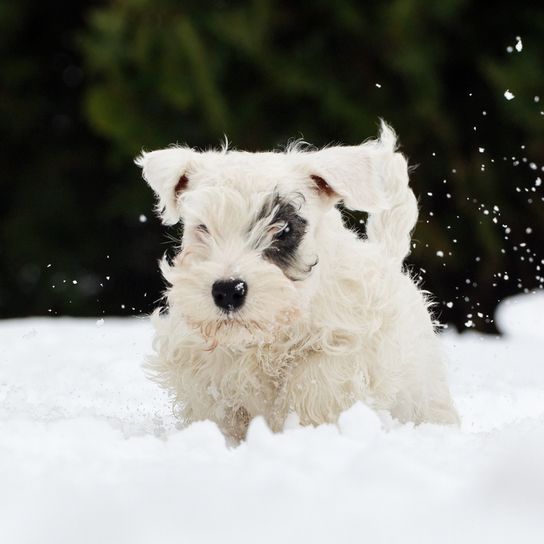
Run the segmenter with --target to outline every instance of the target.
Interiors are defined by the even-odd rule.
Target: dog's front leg
[[[274,431],[282,430],[285,420],[290,413],[296,413],[302,425],[315,425],[336,422],[340,413],[350,407],[358,400],[365,400],[367,388],[367,379],[363,372],[357,368],[353,361],[353,357],[345,356],[331,355],[315,352],[309,356],[295,363],[290,369],[276,399],[272,416],[268,422]]]

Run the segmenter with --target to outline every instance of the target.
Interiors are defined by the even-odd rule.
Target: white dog
[[[429,312],[429,301],[401,265],[410,248],[410,235],[418,216],[417,201],[408,185],[407,161],[396,150],[396,134],[383,123],[379,139],[351,147],[331,147],[316,151],[293,145],[284,152],[251,153],[227,150],[199,152],[185,147],[174,147],[141,154],[135,162],[143,168],[143,176],[158,196],[158,209],[165,224],[184,223],[183,247],[170,265],[163,260],[161,269],[170,286],[167,293],[168,313],[155,313],[155,354],[148,362],[156,380],[172,393],[185,423],[206,419],[214,420],[227,436],[242,440],[252,417],[262,415],[274,431],[281,430],[288,415],[294,412],[304,426],[336,421],[340,413],[359,400],[378,410],[387,410],[400,421],[452,423],[459,421],[448,390],[445,363]],[[347,208],[369,212],[366,239],[362,240],[344,226],[336,205],[340,200]]]

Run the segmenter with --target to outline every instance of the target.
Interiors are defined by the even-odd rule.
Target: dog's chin
[[[273,321],[259,321],[241,317],[236,313],[227,314],[208,320],[194,320],[186,316],[187,323],[194,332],[199,335],[206,345],[206,349],[211,351],[220,346],[225,348],[242,349],[256,345],[275,343],[286,332],[289,327],[300,315],[300,310],[296,308],[289,308],[278,314]]]

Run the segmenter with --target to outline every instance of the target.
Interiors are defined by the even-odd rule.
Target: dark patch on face
[[[275,193],[267,204],[263,208],[257,219],[269,216],[275,209],[270,225],[278,225],[283,228],[275,234],[272,244],[264,250],[263,254],[266,259],[283,269],[287,269],[293,266],[296,260],[296,254],[302,240],[306,232],[307,221],[298,214],[298,209],[294,204],[283,198],[279,194]]]

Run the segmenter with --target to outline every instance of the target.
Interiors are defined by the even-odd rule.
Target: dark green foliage
[[[463,325],[469,313],[478,328],[493,330],[488,318],[498,301],[506,295],[541,285],[544,232],[542,186],[534,188],[544,160],[544,7],[536,3],[400,0],[390,2],[320,1],[301,3],[276,1],[226,2],[123,0],[98,4],[72,3],[57,11],[26,0],[0,7],[0,50],[3,79],[0,106],[0,129],[3,153],[0,310],[3,316],[52,313],[67,314],[131,313],[150,310],[161,289],[155,262],[165,248],[160,226],[151,216],[152,198],[130,159],[140,151],[178,142],[201,148],[217,145],[225,133],[237,148],[260,150],[285,144],[289,138],[301,136],[316,145],[338,142],[353,144],[375,134],[379,116],[399,130],[403,150],[418,166],[411,177],[422,208],[411,262],[439,303],[454,302],[451,309],[440,303],[442,318]],[[523,51],[506,51],[515,44],[517,35],[523,39]],[[363,215],[348,213],[347,220],[358,226]],[[143,212],[151,218],[144,224],[137,219]],[[508,88],[516,97],[509,101],[503,95]]]

